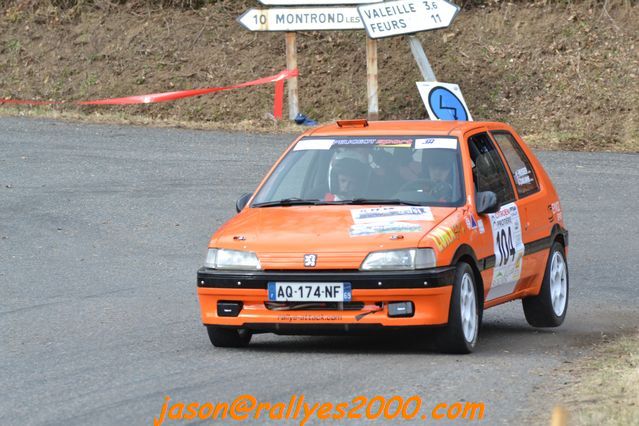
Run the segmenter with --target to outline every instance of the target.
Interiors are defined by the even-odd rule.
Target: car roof
[[[455,135],[459,136],[470,130],[484,127],[509,129],[509,126],[503,123],[495,122],[465,121],[442,121],[420,120],[375,121],[368,121],[366,126],[362,125],[366,120],[353,120],[361,123],[341,126],[337,122],[315,128],[305,132],[303,136],[332,136],[339,135],[344,136],[397,135],[413,135],[417,134],[438,135]]]

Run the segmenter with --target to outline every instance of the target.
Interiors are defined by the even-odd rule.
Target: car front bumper
[[[202,268],[197,273],[198,296],[201,308],[202,322],[206,325],[213,325],[287,334],[307,334],[365,329],[442,325],[447,323],[452,289],[455,273],[455,267],[441,267],[427,270],[392,272],[332,271],[225,271]],[[352,290],[352,302],[359,302],[361,309],[345,309],[273,310],[267,307],[268,298],[267,287],[269,282],[350,282]],[[413,302],[413,315],[409,317],[389,317],[388,312],[388,302]],[[218,316],[218,305],[220,301],[241,302],[242,308],[237,316]]]

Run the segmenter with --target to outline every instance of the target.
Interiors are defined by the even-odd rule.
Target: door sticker
[[[493,214],[489,214],[493,236],[495,260],[492,283],[486,299],[491,300],[512,293],[521,275],[524,251],[524,245],[522,240],[521,223],[519,213],[516,204],[511,203],[504,206],[497,212]]]

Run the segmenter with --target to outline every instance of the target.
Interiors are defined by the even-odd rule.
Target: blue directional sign
[[[441,86],[432,87],[428,97],[428,101],[430,108],[436,117],[441,120],[452,120],[467,121],[469,116],[464,104],[453,92],[446,88]]]
[[[447,120],[474,121],[465,101],[459,85],[452,83],[447,83],[435,81],[424,81],[420,82],[416,82],[418,90],[426,108],[430,119],[433,120]]]

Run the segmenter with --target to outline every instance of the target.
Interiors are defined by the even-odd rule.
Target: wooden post
[[[419,39],[415,35],[411,35],[407,37],[410,48],[413,55],[415,59],[419,69],[425,81],[437,81],[436,77],[433,70],[423,49],[423,47]]]
[[[294,120],[299,111],[298,86],[298,77],[292,77],[287,81],[288,93],[289,115],[289,120]],[[296,34],[295,32],[288,32],[285,34],[286,42],[286,61],[288,70],[293,70],[297,68]]]
[[[368,107],[368,120],[379,120],[378,99],[378,72],[377,49],[377,41],[367,37],[366,46],[367,70],[367,85]]]

